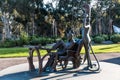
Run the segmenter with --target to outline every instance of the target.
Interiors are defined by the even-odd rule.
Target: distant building
[[[119,33],[120,35],[120,28],[114,25],[113,26],[114,33]]]

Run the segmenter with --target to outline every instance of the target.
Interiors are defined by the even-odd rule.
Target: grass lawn
[[[20,47],[21,48],[0,48],[0,58],[11,57],[24,57],[28,56],[28,51],[29,53],[28,48],[24,48]],[[120,44],[108,44],[110,45],[102,44],[96,45],[98,44],[92,46],[95,53],[110,53],[115,52],[116,53],[120,53]],[[41,55],[43,55],[47,52],[44,50],[39,51],[41,52]],[[82,53],[84,53],[84,47],[81,52]],[[36,52],[34,53],[35,55],[36,57]]]

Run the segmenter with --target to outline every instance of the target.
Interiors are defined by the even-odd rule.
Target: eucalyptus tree
[[[11,26],[10,25],[13,18],[12,14],[11,16],[12,9],[9,8],[12,6],[9,5],[7,0],[0,0],[0,14],[2,15],[0,15],[2,23],[3,23],[2,37],[2,41],[4,41],[6,39],[10,39],[12,37],[11,30]]]
[[[103,0],[105,1],[101,0],[96,0],[97,3],[96,4],[93,8],[92,11],[92,18],[93,16],[92,21],[93,26],[92,30],[94,31],[92,31],[94,35],[103,34],[112,34],[112,20],[113,16],[116,16],[112,14],[114,12],[112,11],[115,6],[114,1],[110,0]]]
[[[120,10],[119,12],[120,8],[120,0],[113,0],[114,4],[114,7],[110,8],[110,10],[108,10],[108,12],[110,16],[113,20],[113,24],[119,26],[120,24],[119,25],[120,21],[119,23],[120,19]]]
[[[108,14],[106,16],[108,20],[105,21],[109,24],[105,25],[109,27],[105,27],[107,28],[106,32],[107,30],[108,34],[112,34],[113,32],[113,23],[115,15],[114,12],[114,8],[116,7],[115,2],[114,0],[110,0],[109,2],[106,2],[107,6],[106,13]]]
[[[35,24],[36,24],[35,21],[36,17],[39,17],[37,16],[40,12],[40,8],[41,8],[43,4],[42,5],[42,0],[0,0],[0,5],[1,3],[0,7],[1,15],[1,19],[4,25],[3,30],[3,39],[7,39],[5,38],[11,39],[11,33],[12,33],[10,29],[10,22],[11,24],[13,20],[14,24],[16,22],[21,24],[23,25],[22,29],[23,28],[20,32],[20,34],[22,30],[25,31],[26,29],[27,33],[26,31],[27,34],[29,30],[28,29],[28,28],[31,29],[31,32],[30,32],[33,36],[35,33],[35,27],[36,29]],[[29,25],[31,26],[27,27],[28,23]]]
[[[82,11],[81,11],[83,6],[81,5],[86,4],[93,4],[92,8],[91,6],[92,10],[92,14],[91,16],[92,20],[91,18],[92,31],[94,35],[103,34],[111,34],[113,33],[112,30],[113,32],[112,27],[112,22],[114,18],[117,15],[115,14],[119,15],[119,12],[116,11],[120,11],[118,9],[115,11],[114,11],[118,5],[119,8],[118,2],[115,2],[115,0],[103,0],[105,1],[101,0],[85,0],[87,1],[83,0],[85,1],[81,0],[75,0],[77,1],[71,0],[63,0],[65,1],[60,0],[59,3],[58,8],[61,12],[62,15],[65,15],[66,20],[67,20],[71,21],[72,25],[79,20],[79,19],[76,19],[80,17],[80,20],[83,18],[81,18],[82,16]],[[66,16],[67,14],[67,18]]]
[[[36,27],[35,26],[36,22],[35,24],[35,19],[36,15],[40,13],[39,7],[40,9],[42,5],[42,0],[16,0],[15,5],[15,7],[14,7],[16,11],[20,14],[20,16],[16,16],[15,19],[17,21],[23,24],[24,25],[26,30],[29,31],[29,28],[31,32],[29,33],[32,33],[33,36],[35,33],[35,29]],[[28,23],[30,25],[28,28]]]
[[[79,32],[80,25],[80,21],[82,18],[83,11],[82,10],[82,5],[85,3],[89,3],[89,0],[83,0],[85,1],[81,0],[55,0],[53,1],[58,1],[58,5],[56,7],[55,11],[55,15],[54,16],[57,21],[58,25],[58,29],[61,34],[63,33],[64,35],[65,30],[70,27],[72,28],[75,33],[77,29]]]
[[[107,32],[111,34],[112,33],[110,25],[111,24],[105,24],[109,22],[109,23],[113,20],[114,22],[116,19],[116,14],[119,18],[119,3],[115,2],[115,0],[76,0],[49,0],[49,2],[45,4],[45,0],[0,0],[0,9],[1,19],[4,24],[3,31],[5,34],[4,38],[11,38],[10,31],[11,22],[12,24],[16,22],[19,24],[22,24],[23,28],[21,31],[23,30],[25,32],[29,35],[35,35],[35,34],[39,35],[43,35],[43,34],[47,35],[51,34],[51,32],[50,30],[52,27],[54,20],[56,21],[57,26],[56,26],[59,32],[64,34],[65,30],[70,27],[74,29],[74,31],[78,30],[78,28],[80,28],[83,15],[83,4],[90,4],[94,2],[97,4],[92,7],[92,13],[91,18],[92,29],[95,35],[98,34],[106,33]],[[117,6],[118,8],[115,7]],[[108,29],[110,30],[107,30]]]

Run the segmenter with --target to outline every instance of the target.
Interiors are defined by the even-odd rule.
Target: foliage
[[[20,35],[20,43],[27,44],[29,44],[29,38],[27,34],[27,32],[26,34],[23,30]]]
[[[120,42],[120,34],[114,34],[109,38],[115,43],[116,43]]]
[[[54,39],[47,37],[38,37],[40,38],[35,38],[30,41],[30,44],[33,45],[39,45],[37,44],[45,45],[51,43],[55,42],[54,41]]]
[[[31,46],[32,45],[37,45],[41,43],[41,38],[36,38],[30,41]]]
[[[109,35],[103,34],[99,34],[101,35],[96,35],[91,37],[92,40],[96,43],[101,43],[103,41],[111,40],[109,39]]]
[[[68,27],[72,27],[76,28],[74,30],[81,27],[81,22],[79,22],[83,20],[83,4],[87,3],[88,5],[91,0],[51,0],[52,2],[47,4],[44,4],[43,1],[45,0],[0,0],[0,16],[2,19],[4,13],[9,15],[8,19],[11,20],[11,16],[13,18],[11,22],[13,23],[17,22],[19,24],[17,25],[22,24],[22,28],[20,32],[22,32],[23,29],[25,34],[26,33],[31,36],[31,35],[33,36],[35,34],[41,36],[48,36],[52,35],[52,21],[55,19],[57,27],[58,34],[60,35],[60,31],[64,33]],[[101,33],[108,34],[112,33],[109,25],[109,20],[111,19],[116,22],[113,24],[119,24],[120,10],[119,12],[120,7],[120,3],[115,0],[108,0],[100,1],[102,0],[97,0],[98,2],[92,8],[91,23],[92,27],[93,35],[97,35]],[[22,37],[21,39],[26,42],[23,43],[27,44],[28,40],[27,40]],[[56,7],[51,3],[54,2],[56,2]],[[13,28],[12,27],[11,32],[14,32]],[[15,28],[17,26],[11,26]],[[48,18],[45,20],[46,16]],[[94,0],[93,1],[94,3]]]
[[[97,43],[101,43],[105,40],[104,37],[98,36],[97,35],[94,39],[94,42]]]
[[[0,47],[5,47],[6,48],[11,47],[15,47],[16,46],[16,42],[12,40],[7,40],[3,42],[0,42]]]
[[[109,40],[109,35],[103,34],[99,35],[105,39],[105,41]]]
[[[21,40],[15,40],[16,44],[16,46],[20,46],[19,47],[24,45],[24,43],[23,39],[19,39]]]
[[[57,38],[58,37],[40,37],[36,36],[32,36],[30,37],[21,37],[20,39],[16,40],[7,40],[3,42],[0,42],[0,47],[7,47],[5,48],[9,47],[13,47],[20,46],[18,47],[25,45],[40,45],[38,44],[44,45],[56,42]]]

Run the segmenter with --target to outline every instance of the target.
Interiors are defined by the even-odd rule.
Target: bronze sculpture
[[[96,71],[100,70],[100,66],[98,61],[92,49],[91,45],[90,30],[91,27],[90,24],[91,7],[87,4],[86,4],[82,7],[84,7],[84,18],[83,22],[84,22],[82,33],[82,39],[80,39],[76,44],[72,38],[72,34],[70,32],[68,35],[68,41],[71,42],[66,45],[63,41],[58,41],[51,49],[45,48],[41,48],[41,46],[37,46],[31,47],[29,48],[29,52],[30,50],[28,59],[29,65],[29,69],[31,70],[35,69],[33,63],[33,53],[36,49],[38,57],[39,70],[39,74],[40,73],[43,71],[48,71],[46,70],[51,71],[49,70],[53,71],[56,71],[56,66],[58,63],[59,61],[62,65],[61,61],[62,62],[63,60],[64,64],[62,66],[62,67],[64,70],[67,66],[69,60],[71,60],[73,64],[73,68],[78,68],[80,65],[82,61],[82,59],[80,53],[81,50],[84,45],[85,51],[85,56],[83,61],[84,63],[87,59],[87,67],[86,67],[87,69],[92,71]],[[96,61],[97,61],[98,67],[95,69],[92,68],[95,66],[97,66],[93,64],[90,57],[90,50],[92,51],[93,55],[94,56]],[[47,54],[45,56],[41,57],[39,50],[39,49],[43,49],[47,50]],[[48,57],[49,55],[49,58],[47,62],[43,68],[43,62],[46,57]],[[62,46],[62,51],[58,50],[57,52],[51,52],[51,50],[53,50],[57,49]]]
[[[91,27],[90,23],[91,15],[91,5],[87,4],[85,4],[83,5],[84,13],[84,22],[82,36],[83,41],[85,50],[85,56],[83,61],[84,63],[86,59],[87,61],[88,66],[86,67],[88,70],[92,70],[93,67],[97,65],[93,64],[92,63],[90,55],[90,50],[91,50],[94,57],[97,62],[98,66],[99,67],[95,70],[92,71],[96,71],[100,70],[100,67],[99,62],[96,57],[94,52],[93,51],[91,44],[90,31]]]

